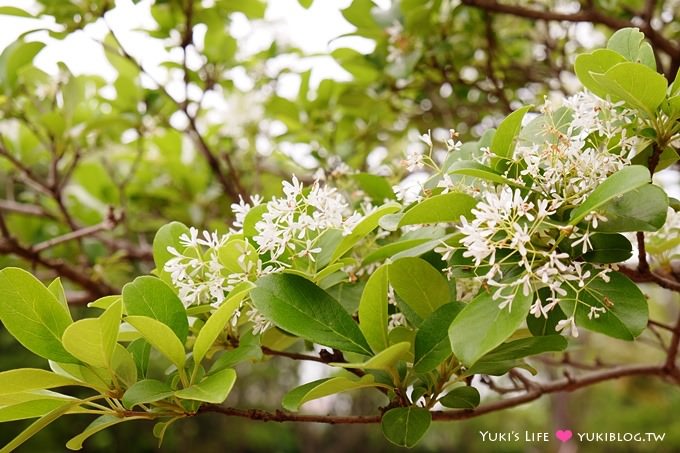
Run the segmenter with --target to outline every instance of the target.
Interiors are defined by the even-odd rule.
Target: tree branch
[[[31,250],[38,253],[62,243],[85,237],[94,235],[99,232],[113,229],[123,218],[123,214],[115,211],[112,207],[110,207],[106,219],[98,224],[78,229],[71,232],[42,242],[31,247]]]
[[[95,298],[118,293],[118,291],[103,281],[93,279],[89,276],[91,272],[59,260],[49,259],[41,256],[40,253],[29,247],[22,246],[10,233],[5,223],[1,211],[0,214],[0,232],[2,236],[0,239],[0,254],[11,254],[24,259],[34,264],[42,266],[53,271],[58,275],[70,280],[89,292]]]
[[[532,381],[532,389],[521,395],[492,402],[471,410],[441,411],[432,411],[432,417],[433,421],[448,421],[468,419],[528,403],[548,394],[560,392],[568,392],[592,385],[611,380],[634,376],[671,376],[677,381],[677,373],[672,373],[663,366],[655,365],[637,366],[621,367],[589,374],[579,377],[569,377],[549,383],[540,384]],[[340,416],[328,415],[312,415],[293,413],[278,410],[271,412],[255,409],[241,409],[217,405],[204,405],[198,412],[209,412],[261,421],[317,423],[334,424],[375,424],[381,421],[381,415]]]
[[[495,0],[462,0],[462,4],[494,13],[507,14],[528,19],[548,21],[589,22],[604,25],[615,30],[635,26],[631,21],[620,19],[599,11],[590,5],[576,13],[562,13],[550,11],[543,11],[521,6],[500,3]],[[656,48],[663,51],[670,56],[673,61],[680,59],[680,47],[664,37],[646,23],[641,29]],[[672,77],[676,74],[668,74]]]

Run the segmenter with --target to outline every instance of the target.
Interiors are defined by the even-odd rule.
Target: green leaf
[[[365,37],[378,36],[383,31],[378,25],[372,15],[372,11],[375,6],[374,2],[371,0],[355,0],[346,8],[342,10],[342,14],[346,20],[357,28],[357,34]]]
[[[629,28],[618,29],[609,39],[607,44],[607,48],[616,52],[621,55],[627,60],[633,62],[641,62],[656,71],[655,57],[648,42],[644,42],[645,35],[636,28]]]
[[[400,259],[390,264],[388,269],[390,283],[398,295],[422,318],[426,318],[440,306],[450,301],[450,290],[446,278],[426,261],[420,258],[411,257]]]
[[[127,389],[122,398],[122,402],[125,408],[132,410],[135,405],[155,402],[169,397],[174,394],[174,390],[166,383],[158,380],[150,379],[146,379],[137,382]]]
[[[364,288],[359,305],[358,311],[359,321],[359,327],[364,336],[374,352],[378,352],[386,348],[389,344],[387,333],[388,313],[388,265],[382,265],[376,270],[371,275]]]
[[[0,15],[11,16],[23,17],[28,18],[34,18],[35,16],[22,9],[16,7],[8,6],[2,6],[0,9]]]
[[[648,184],[631,191],[606,203],[598,209],[598,213],[607,217],[607,222],[599,222],[597,231],[604,232],[656,231],[665,224],[668,208],[668,197],[664,189],[652,184]]]
[[[615,65],[626,61],[624,57],[614,51],[605,49],[598,49],[591,53],[578,55],[575,60],[574,65],[574,71],[582,85],[599,97],[605,99],[607,96],[606,88],[602,87],[599,82],[595,81],[592,76],[591,73],[601,74],[605,73]]]
[[[114,349],[117,343],[120,322],[122,311],[122,302],[118,301],[112,305],[98,318],[90,318],[79,320],[67,327],[62,337],[63,346],[68,352],[81,361],[98,368],[111,368],[111,360]]]
[[[396,198],[391,186],[385,177],[367,173],[359,173],[351,176],[352,178],[359,186],[374,202],[381,203],[385,200],[395,200]]]
[[[595,263],[617,263],[624,262],[632,256],[632,246],[629,240],[624,236],[620,234],[608,234],[596,233],[591,236],[590,241],[593,248],[583,255],[583,259],[588,262]]]
[[[61,342],[61,338],[65,329],[72,322],[70,314],[51,292],[38,280],[25,270],[14,268],[6,268],[0,271],[0,319],[9,333],[31,352],[44,358],[61,362],[77,362],[75,358],[65,350]]]
[[[625,167],[610,176],[592,192],[584,202],[578,207],[571,211],[569,225],[575,225],[582,221],[584,217],[593,211],[596,211],[607,203],[629,192],[637,189],[650,183],[650,174],[648,169],[642,166],[634,165]]]
[[[529,105],[516,110],[507,116],[500,124],[493,138],[490,150],[498,157],[492,158],[492,167],[498,170],[505,167],[506,161],[511,158],[515,145],[516,140],[520,132],[522,121],[525,115],[533,106]]]
[[[0,448],[0,453],[8,453],[15,450],[24,443],[36,434],[45,428],[51,423],[63,415],[70,411],[73,407],[78,405],[81,402],[79,400],[75,402],[67,402],[41,417],[30,425],[1,449]]]
[[[59,301],[66,311],[69,316],[71,316],[68,305],[68,300],[67,302],[65,291],[61,282],[61,278],[57,277],[48,285],[48,289],[55,297]]]
[[[453,353],[465,366],[470,367],[488,352],[492,350],[508,338],[520,327],[528,312],[532,301],[532,295],[525,296],[522,291],[518,288],[511,305],[511,312],[507,308],[499,309],[499,301],[493,299],[491,293],[483,292],[464,307],[449,327],[449,335]]]
[[[601,85],[613,101],[623,101],[630,107],[644,113],[650,118],[654,118],[656,109],[665,98],[668,84],[664,76],[641,64],[628,62],[616,64],[604,74],[590,73],[593,80]]]
[[[108,371],[79,364],[71,363],[60,363],[49,361],[50,369],[59,375],[73,380],[78,385],[90,387],[102,393],[106,393],[110,391],[111,375]]]
[[[464,386],[460,387],[456,387],[439,400],[439,403],[448,408],[467,409],[473,409],[479,405],[480,401],[480,395],[476,388],[469,386]]]
[[[158,278],[150,276],[142,276],[123,286],[122,295],[123,301],[128,315],[150,317],[168,326],[182,342],[186,341],[188,333],[188,322],[185,308],[175,293],[168,285]]]
[[[233,369],[227,368],[206,376],[202,381],[187,388],[175,392],[175,396],[179,398],[207,402],[207,403],[220,404],[227,398],[236,380],[237,375]]]
[[[91,436],[103,430],[120,423],[133,420],[144,419],[149,419],[145,416],[126,416],[124,418],[112,415],[102,415],[97,418],[80,434],[72,438],[67,442],[66,447],[71,450],[80,450],[84,441]]]
[[[152,247],[154,262],[155,262],[157,275],[167,283],[172,282],[169,274],[163,270],[165,263],[174,256],[166,249],[173,246],[176,250],[181,251],[185,248],[180,243],[179,237],[183,234],[189,235],[189,228],[182,223],[174,221],[162,226],[157,232],[154,238]]]
[[[231,239],[219,249],[218,254],[219,261],[225,268],[228,273],[242,273],[252,262],[253,268],[257,263],[257,253],[254,247],[247,241],[240,239]]]
[[[247,361],[257,361],[262,359],[263,355],[260,343],[260,336],[252,334],[251,330],[239,336],[239,344],[237,348],[223,352],[210,368],[209,375],[223,369],[232,367],[239,363]]]
[[[52,398],[48,399],[34,399],[11,405],[0,405],[0,423],[6,422],[40,417],[45,415],[55,409],[62,406],[67,398],[65,397],[61,399]]]
[[[11,406],[31,401],[40,400],[46,400],[73,401],[74,397],[49,390],[38,389],[36,390],[31,390],[14,393],[9,393],[0,395],[0,407]]]
[[[528,328],[532,335],[537,336],[544,336],[556,333],[556,327],[557,323],[566,317],[560,307],[558,305],[548,312],[547,317],[541,316],[537,317],[532,314],[528,314],[526,320]],[[537,295],[543,300],[550,296],[550,292],[545,288],[538,290]]]
[[[22,39],[18,39],[4,49],[0,55],[0,81],[4,86],[6,92],[10,92],[15,88],[20,70],[31,63],[35,57],[45,46],[45,44],[37,41],[27,42]]]
[[[87,308],[94,308],[107,309],[111,305],[122,299],[120,295],[111,295],[109,296],[105,296],[87,304]]]
[[[481,358],[471,367],[466,371],[465,375],[483,374],[500,375],[504,374],[511,369],[517,367],[523,367],[524,363],[519,359],[547,352],[563,351],[568,345],[568,341],[562,335],[545,335],[547,336],[531,337],[515,340],[502,344]]]
[[[566,288],[568,293],[562,300],[560,304],[563,311],[569,316],[574,312],[577,325],[618,339],[631,340],[640,335],[647,325],[648,317],[648,307],[646,298],[637,285],[631,281],[624,275],[618,272],[611,272],[609,283],[598,277],[594,278],[577,291],[571,288]],[[594,307],[607,310],[598,317],[588,318],[592,306]]]
[[[365,362],[357,363],[339,363],[335,362],[330,365],[343,368],[377,370],[392,370],[400,360],[406,360],[410,353],[411,347],[411,343],[407,341],[405,342],[400,342],[390,346]]]
[[[430,412],[423,408],[410,406],[391,409],[384,414],[382,418],[381,425],[383,433],[389,441],[399,446],[410,448],[416,445],[428,430],[432,420],[432,416]]]
[[[505,185],[527,189],[526,187],[499,174],[491,168],[474,161],[465,160],[454,163],[447,171],[449,174],[470,176]]]
[[[342,256],[354,246],[358,242],[365,237],[371,232],[378,227],[379,221],[383,216],[394,213],[400,210],[400,205],[396,203],[389,203],[382,206],[361,220],[354,228],[350,234],[344,237],[334,252],[329,263],[332,263]]]
[[[300,406],[309,401],[330,395],[346,391],[376,386],[373,375],[367,374],[359,378],[342,376],[322,379],[307,383],[292,390],[283,397],[282,404],[283,408],[289,411],[295,412],[299,410]]]
[[[443,222],[459,222],[461,216],[467,217],[475,206],[477,201],[469,195],[461,193],[452,192],[450,193],[438,195],[428,198],[409,209],[398,222],[399,227],[407,225],[436,223]]]
[[[224,302],[220,306],[208,319],[197,335],[193,349],[194,362],[198,366],[221,332],[224,330],[225,326],[241,303],[243,299],[255,285],[249,282],[243,282],[235,287],[229,294]]]
[[[299,5],[306,9],[309,9],[313,3],[314,0],[298,0]]]
[[[425,373],[434,369],[444,360],[451,355],[452,352],[448,334],[449,327],[455,318],[465,305],[459,302],[451,302],[443,305],[436,310],[422,323],[415,336],[415,349],[414,370],[419,373]]]
[[[142,316],[129,316],[124,319],[136,329],[140,332],[140,333],[151,345],[165,356],[180,369],[184,366],[186,359],[185,352],[183,344],[175,334],[168,326],[153,318]]]
[[[316,285],[300,276],[287,274],[275,274],[260,278],[257,282],[257,287],[251,291],[251,298],[256,309],[281,329],[316,343],[345,351],[367,355],[371,355],[370,347],[356,323],[337,301]]]
[[[113,353],[111,360],[111,367],[119,381],[121,383],[127,388],[136,382],[138,378],[137,365],[132,353],[120,344],[116,344]]]
[[[138,338],[130,343],[126,349],[131,353],[137,369],[137,376],[146,377],[148,368],[151,345],[147,341],[142,338]]]

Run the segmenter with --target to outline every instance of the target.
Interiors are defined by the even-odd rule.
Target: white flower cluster
[[[164,271],[170,273],[173,284],[177,289],[179,297],[185,306],[213,303],[219,305],[224,301],[226,293],[225,286],[226,279],[223,275],[223,267],[218,258],[217,251],[227,240],[228,236],[219,236],[215,233],[204,232],[200,237],[197,228],[191,227],[188,235],[183,233],[179,239],[181,245],[186,249],[181,252],[174,247],[170,246],[166,249],[174,256],[164,264]]]
[[[330,229],[337,229],[348,235],[363,216],[350,208],[347,200],[334,188],[323,186],[316,180],[307,192],[297,178],[293,177],[292,181],[283,183],[283,197],[273,199],[266,204],[266,210],[255,226],[257,233],[253,238],[255,243],[251,244],[243,235],[244,222],[251,209],[262,204],[262,197],[252,196],[249,203],[242,199],[231,205],[235,219],[229,233],[222,235],[205,231],[201,233],[193,227],[179,238],[181,250],[171,246],[166,249],[174,256],[164,264],[164,271],[168,272],[182,302],[186,306],[208,304],[219,306],[238,283],[253,281],[262,276],[291,267],[298,261],[304,260],[312,265],[321,249],[317,244],[319,237]],[[232,326],[237,323],[243,309],[254,326],[254,333],[262,332],[270,326],[269,322],[245,300],[232,319]],[[220,259],[220,252],[226,247],[232,247],[236,260],[227,265]]]
[[[288,252],[291,259],[306,258],[314,263],[316,255],[321,251],[316,241],[321,234],[330,229],[340,229],[347,236],[361,219],[361,214],[350,209],[348,202],[335,188],[320,185],[318,181],[314,182],[306,194],[303,190],[303,186],[295,176],[291,183],[283,182],[284,196],[274,198],[266,204],[267,210],[256,224],[257,235],[252,237],[259,247],[257,251],[261,254],[269,253],[272,262],[280,262],[280,258]]]
[[[546,316],[567,294],[567,288],[577,292],[595,278],[609,279],[610,268],[575,261],[556,247],[563,240],[568,239],[572,247],[585,254],[592,249],[591,233],[606,217],[594,210],[584,217],[585,227],[561,227],[549,218],[559,211],[578,206],[608,177],[630,163],[629,158],[637,144],[635,140],[627,138],[626,128],[631,124],[630,115],[620,105],[601,100],[586,91],[565,100],[563,109],[555,110],[548,102],[542,109],[543,126],[541,143],[530,143],[526,140],[520,140],[506,166],[504,176],[521,188],[483,186],[471,218],[462,217],[458,229],[462,236],[459,247],[445,245],[436,249],[447,262],[457,248],[463,248],[463,256],[473,260],[477,280],[487,289],[493,288],[493,297],[502,309],[512,310],[512,300],[521,291],[526,297],[541,288],[549,289],[549,296],[542,300],[537,297],[529,312],[537,317]],[[578,332],[572,315],[559,323],[557,328],[576,336]],[[477,160],[487,165],[494,154],[486,149]],[[606,309],[599,307],[591,310],[589,317],[598,317]],[[453,185],[444,178],[439,186],[450,191]],[[506,275],[509,269],[521,269],[521,274]],[[457,143],[446,144],[449,150],[461,148]],[[448,276],[453,275],[453,267],[446,269]]]

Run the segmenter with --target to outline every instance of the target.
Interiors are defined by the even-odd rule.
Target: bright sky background
[[[309,10],[302,8],[296,0],[276,0],[269,3],[266,13],[267,24],[261,23],[253,26],[242,16],[236,15],[231,32],[241,40],[240,51],[250,53],[267,47],[275,37],[301,48],[307,53],[325,53],[341,45],[353,47],[362,52],[372,51],[373,42],[359,38],[344,38],[332,41],[338,36],[355,30],[342,16],[340,10],[350,4],[352,0],[317,0]],[[105,24],[99,21],[61,41],[52,39],[45,33],[37,33],[31,37],[48,43],[48,47],[37,56],[36,63],[40,68],[50,73],[57,73],[57,61],[64,61],[74,74],[99,74],[111,80],[115,73],[105,57],[101,48],[95,41],[103,38],[107,32]],[[150,11],[151,0],[144,0],[135,6],[130,0],[116,0],[116,8],[106,14],[106,19],[126,47],[156,79],[163,80],[165,72],[159,65],[168,55],[160,42],[145,37],[143,33],[133,31],[137,28],[153,27],[154,23]],[[329,57],[318,57],[299,61],[291,59],[278,62],[303,70],[312,68],[312,86],[323,78],[346,79],[350,76]],[[54,23],[10,16],[0,16],[0,50],[12,43],[21,33],[38,28],[55,28]],[[36,13],[35,1],[31,0],[0,0],[0,6],[14,6]],[[284,94],[292,94],[297,88],[297,80],[281,80]]]

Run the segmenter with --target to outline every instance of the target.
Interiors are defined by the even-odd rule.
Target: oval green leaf
[[[261,278],[256,282],[257,287],[251,290],[251,298],[257,310],[281,329],[316,343],[333,348],[365,355],[372,355],[371,349],[358,326],[341,305],[323,290],[305,278],[289,274],[273,274]]]

